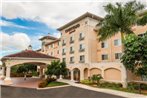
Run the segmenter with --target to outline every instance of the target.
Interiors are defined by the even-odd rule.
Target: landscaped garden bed
[[[51,87],[60,86],[69,85],[66,83],[56,81],[56,79],[54,78],[47,78],[49,79],[45,79],[40,82],[38,86],[40,88]]]
[[[97,83],[92,81],[93,80],[84,80],[80,82],[83,84],[88,85],[94,87],[100,88],[104,88],[116,90],[121,91],[133,93],[138,93],[139,94],[140,93],[139,90],[139,84],[132,82],[128,83],[128,87],[127,88],[123,88],[121,83],[113,83],[101,81],[100,82],[98,85]],[[141,94],[143,94],[147,95],[147,84],[142,84],[141,86]]]

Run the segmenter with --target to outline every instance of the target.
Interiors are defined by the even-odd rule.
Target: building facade
[[[59,28],[58,29],[61,33],[61,38],[58,39],[50,36],[46,36],[40,39],[42,42],[42,49],[38,50],[40,52],[54,56],[60,58],[61,61],[65,61],[69,70],[69,77],[73,80],[81,80],[88,79],[88,77],[90,77],[95,74],[101,74],[103,78],[103,80],[111,82],[115,82],[122,83],[124,87],[127,79],[131,80],[134,79],[138,78],[129,72],[128,73],[122,63],[120,63],[120,58],[122,54],[122,49],[121,34],[119,33],[106,41],[100,42],[98,40],[97,34],[95,30],[96,26],[102,18],[93,14],[89,13],[85,13],[85,14],[79,17]],[[147,31],[147,27],[146,25],[144,26],[135,26],[132,28],[137,35],[142,34]]]

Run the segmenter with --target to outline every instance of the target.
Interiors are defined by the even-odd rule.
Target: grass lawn
[[[49,87],[60,86],[65,85],[69,85],[66,83],[60,82],[54,81],[56,82],[51,82],[46,86]]]

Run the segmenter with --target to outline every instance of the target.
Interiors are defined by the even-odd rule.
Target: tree
[[[57,67],[58,65],[59,67],[60,62],[58,61],[52,61],[51,64],[50,63],[47,67],[46,76],[47,74],[49,79],[50,78],[54,75],[57,74],[58,71],[56,70],[58,70]]]
[[[137,36],[133,34],[130,35],[126,37],[125,41],[124,42],[124,46],[125,46],[124,50],[124,54],[121,59],[121,61],[125,66],[125,67],[133,73],[139,76],[143,79],[142,76],[147,76],[147,32],[143,35],[145,36]]]
[[[135,26],[139,18],[137,14],[137,13],[143,9],[144,9],[144,5],[138,2],[138,4],[136,1],[132,1],[130,2],[129,2],[125,4],[124,5],[120,3],[116,3],[115,5],[111,4],[106,5],[104,8],[107,13],[107,14],[104,18],[104,19],[100,21],[100,23],[96,26],[100,26],[100,29],[96,31],[99,33],[97,33],[99,37],[99,40],[102,41],[112,37],[113,36],[118,33],[121,33],[121,38],[123,43],[123,40],[126,34],[131,34],[133,33],[132,29],[131,29],[134,24]]]
[[[49,77],[50,78],[53,76],[51,75],[56,75],[58,77],[61,75],[66,75],[67,74],[66,63],[64,62],[60,62],[59,60],[57,61],[50,62],[52,63],[48,65],[46,73]]]
[[[142,25],[146,25],[147,23],[147,10],[145,13],[144,11],[141,15],[140,13],[140,17],[138,21],[137,20],[137,24]],[[142,16],[142,14],[143,14],[143,15]]]

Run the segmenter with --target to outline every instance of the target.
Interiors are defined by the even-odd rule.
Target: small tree
[[[95,75],[94,74],[91,78],[93,83],[95,83],[96,82],[98,86],[100,83],[101,78],[102,80],[102,76],[99,74]]]
[[[141,36],[131,35],[127,36],[125,41],[124,42],[125,49],[124,50],[124,54],[121,59],[122,63],[125,65],[126,69],[130,70],[133,73],[139,76],[143,79],[142,76],[147,76],[147,32],[143,35],[145,36]]]

